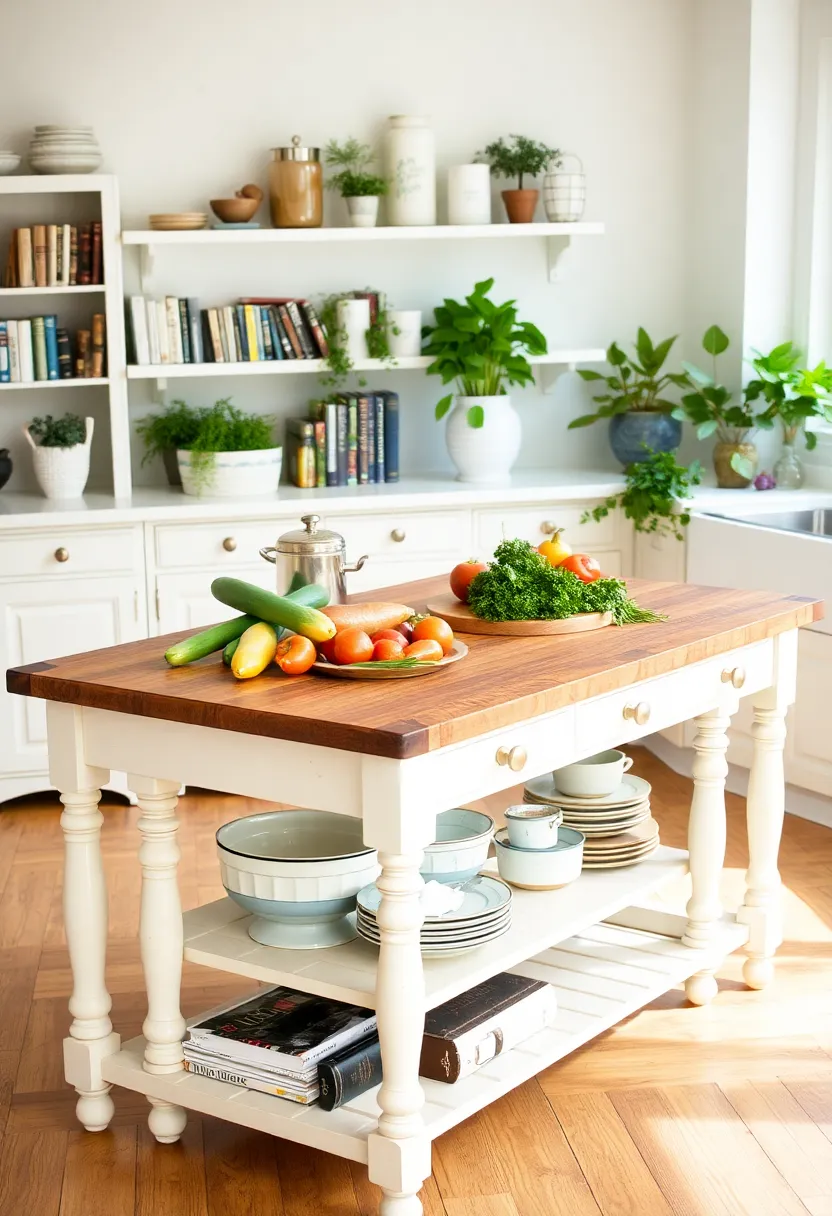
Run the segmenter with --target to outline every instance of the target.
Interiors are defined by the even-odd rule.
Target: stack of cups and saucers
[[[609,869],[632,865],[650,856],[659,847],[659,827],[651,815],[650,800],[651,784],[629,772],[633,759],[618,750],[608,750],[528,782],[524,788],[524,807],[539,812],[561,813],[560,837],[568,829],[584,836],[582,863],[583,869]]]

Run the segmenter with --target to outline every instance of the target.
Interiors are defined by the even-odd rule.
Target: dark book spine
[[[59,367],[57,337],[57,316],[47,314],[44,318],[44,329],[46,353],[47,375],[48,380],[59,380]]]
[[[100,222],[94,222],[92,225],[91,250],[91,283],[97,285],[103,283],[102,268],[102,226]]]
[[[91,375],[95,378],[102,378],[105,374],[105,314],[93,314],[91,330]]]
[[[64,328],[57,328],[57,336],[59,375],[61,379],[71,379],[73,376],[71,346],[68,331]]]
[[[280,337],[277,314],[274,306],[266,306],[265,311],[268,321],[274,360],[281,360],[285,357]]]
[[[0,383],[9,383],[11,379],[9,347],[8,342],[8,327],[6,321],[0,321]]]
[[[287,307],[303,351],[304,357],[311,359],[317,357],[317,346],[306,324],[305,319],[296,301],[289,301]]]
[[[369,394],[367,398],[368,408],[368,452],[367,477],[368,483],[374,483],[376,479],[375,455],[376,451],[376,415],[374,397]]]
[[[187,306],[187,301],[184,297],[177,300],[178,307],[183,357],[183,363],[188,364],[193,362],[191,350],[191,346]]]
[[[367,484],[369,480],[369,401],[366,395],[360,394],[357,402],[358,450],[358,484]]]
[[[322,1062],[318,1066],[319,1104],[323,1110],[330,1111],[350,1101],[382,1081],[381,1051],[378,1037],[359,1043],[349,1053],[343,1052]]]
[[[78,229],[76,226],[71,226],[70,232],[69,275],[69,285],[73,286],[78,285],[78,248],[79,244]]]
[[[78,262],[77,281],[78,285],[90,285],[92,276],[91,245],[92,237],[90,224],[83,224],[79,230],[78,247]]]
[[[285,359],[294,359],[296,356],[293,348],[280,315],[279,310],[276,306],[272,306],[277,329]]]
[[[356,394],[350,394],[347,406],[347,462],[346,485],[353,486],[358,484],[358,402]]]
[[[326,454],[326,424],[324,420],[315,420],[315,427],[316,476],[315,484],[317,488],[323,488],[327,485]]]
[[[305,357],[299,338],[294,328],[290,314],[286,305],[279,305],[278,310],[281,323],[290,343],[295,358],[301,359]]]
[[[385,481],[385,440],[384,417],[384,399],[382,395],[377,394],[370,400],[374,401],[376,426],[375,437],[375,474],[374,479],[377,484]]]
[[[308,301],[302,301],[300,306],[316,344],[318,356],[325,358],[329,356],[329,348],[324,328],[314,307]]]
[[[238,333],[239,335],[241,351],[241,361],[250,362],[250,356],[244,306],[239,304],[234,307],[235,325],[235,341]]]
[[[397,393],[390,391],[386,391],[382,394],[384,401],[384,434],[385,482],[398,482],[400,477],[399,458],[399,397]]]
[[[348,409],[347,402],[342,399],[337,404],[337,486],[347,486],[348,429]]]
[[[213,363],[215,360],[208,312],[207,308],[200,310],[200,325],[202,337],[203,356],[206,363]]]
[[[192,362],[201,363],[205,362],[200,321],[200,312],[197,299],[192,297],[187,299],[186,303]]]
[[[269,361],[274,361],[275,357],[269,321],[268,310],[265,306],[259,306],[259,312],[260,322],[262,333],[265,359]]]

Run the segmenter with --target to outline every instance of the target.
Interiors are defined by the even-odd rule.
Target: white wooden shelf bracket
[[[562,277],[561,259],[571,245],[571,236],[567,234],[546,236],[548,279],[550,283],[559,281]]]
[[[140,282],[142,293],[146,290],[147,284],[153,275],[155,266],[155,246],[148,244],[140,245],[139,264]]]

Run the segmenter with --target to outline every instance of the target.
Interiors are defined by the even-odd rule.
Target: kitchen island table
[[[784,808],[783,751],[786,709],[794,699],[797,629],[820,617],[821,604],[797,597],[635,581],[629,587],[640,604],[669,615],[664,624],[611,627],[594,633],[522,638],[466,635],[470,652],[462,662],[417,680],[360,683],[268,674],[237,684],[216,656],[185,668],[169,669],[161,656],[172,638],[157,638],[10,670],[9,691],[47,700],[50,778],[61,794],[65,841],[64,912],[74,982],[64,1072],[78,1092],[77,1117],[91,1131],[105,1129],[112,1115],[111,1085],[120,1085],[148,1096],[150,1130],[163,1143],[178,1139],[190,1108],[363,1162],[382,1191],[383,1216],[418,1216],[432,1139],[683,980],[690,1001],[704,1005],[716,993],[715,971],[727,953],[746,945],[745,980],[756,989],[768,981],[780,936],[778,853]],[[512,927],[502,938],[455,958],[421,959],[421,850],[434,839],[436,813],[690,718],[698,723],[688,852],[661,847],[645,861],[625,868],[589,872],[561,891],[514,891]],[[183,783],[364,818],[364,841],[379,850],[381,951],[361,940],[321,950],[285,950],[259,945],[247,937],[247,916],[227,898],[182,914],[177,884],[177,794]],[[376,1008],[385,1076],[380,1087],[329,1113],[184,1071],[180,985],[182,957],[207,966]],[[418,1078],[424,1012],[506,968],[546,979],[558,990],[556,1023],[451,1087]],[[122,1045],[112,1026],[105,980],[107,901],[100,851],[100,790],[112,770],[125,771],[140,808],[138,860],[142,870],[140,944],[149,1006],[142,1037]],[[736,916],[723,916],[718,893],[725,846],[726,731],[741,694],[754,700],[754,758],[748,793],[749,866],[745,899]],[[645,897],[690,868],[692,893],[683,914],[659,910]],[[445,588],[443,579],[395,586],[386,597],[418,608]]]

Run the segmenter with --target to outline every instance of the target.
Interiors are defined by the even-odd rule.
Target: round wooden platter
[[[612,622],[612,614],[608,612],[579,614],[560,620],[537,620],[490,622],[475,616],[468,606],[460,602],[451,593],[431,599],[426,606],[428,612],[445,620],[455,632],[492,635],[515,636],[535,636],[579,633],[608,627]]]
[[[462,659],[468,654],[468,647],[461,641],[455,639],[451,653],[439,661],[400,669],[353,665],[339,665],[320,660],[314,663],[310,670],[318,674],[330,677],[358,680],[367,680],[400,679],[426,675],[445,668]]]

